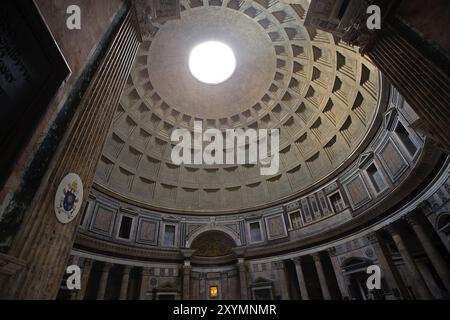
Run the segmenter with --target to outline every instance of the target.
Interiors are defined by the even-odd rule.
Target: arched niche
[[[229,236],[235,242],[236,246],[241,246],[242,244],[238,234],[229,228],[222,226],[218,226],[204,225],[188,235],[186,247],[190,249],[192,249],[191,245],[198,237],[204,233],[208,232],[213,231],[221,232]]]
[[[194,256],[207,258],[220,257],[227,256],[233,254],[232,249],[237,246],[237,245],[233,238],[228,234],[222,231],[216,230],[210,230],[202,233],[195,237],[191,243],[190,249],[195,250]]]

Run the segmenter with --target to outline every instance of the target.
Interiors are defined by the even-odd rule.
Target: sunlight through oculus
[[[230,78],[234,72],[236,67],[236,61],[235,56],[231,48],[223,43],[215,41],[208,41],[200,44],[193,49],[189,58],[189,67],[192,74],[197,80],[207,84],[218,84],[223,82]]]

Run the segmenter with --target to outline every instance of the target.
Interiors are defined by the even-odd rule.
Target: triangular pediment
[[[393,130],[393,126],[398,112],[396,108],[392,108],[390,109],[384,113],[383,118],[384,116],[384,121],[383,125],[386,130],[391,131]]]
[[[373,159],[374,155],[375,154],[371,151],[369,152],[364,153],[359,157],[358,162],[358,167],[360,168],[364,167],[367,163]]]

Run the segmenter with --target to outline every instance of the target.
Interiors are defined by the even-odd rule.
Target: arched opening
[[[227,256],[233,254],[232,248],[236,247],[236,242],[227,234],[223,232],[214,230],[215,231],[207,231],[201,234],[193,240],[190,248],[195,251],[194,256],[201,257],[206,257],[210,258],[217,257],[222,257]]]
[[[239,245],[239,241],[234,239],[232,235],[225,230],[207,230],[200,232],[192,237],[192,241],[189,248],[193,251],[192,264],[193,267],[190,282],[192,298],[197,300],[233,300],[237,299],[241,296],[239,275],[237,271],[236,262],[236,257],[232,249]]]

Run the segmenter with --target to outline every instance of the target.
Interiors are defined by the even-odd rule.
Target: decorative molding
[[[327,250],[330,256],[336,256],[336,247],[330,247],[332,248],[328,248]]]

